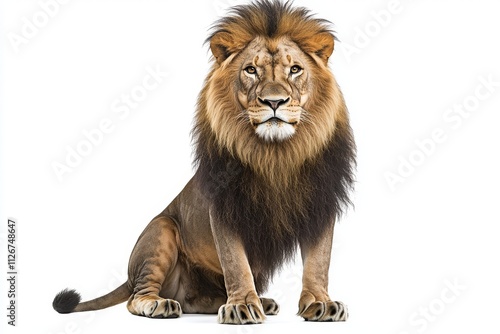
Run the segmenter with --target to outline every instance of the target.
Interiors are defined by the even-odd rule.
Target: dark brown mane
[[[198,168],[195,180],[211,203],[211,208],[216,219],[243,239],[251,267],[261,269],[255,274],[257,291],[261,292],[265,290],[274,271],[293,256],[298,244],[314,243],[323,232],[326,227],[334,222],[350,204],[349,193],[354,182],[352,170],[354,162],[354,144],[350,133],[343,133],[339,131],[323,154],[315,162],[305,164],[297,175],[294,184],[282,189],[273,189],[249,168],[226,152],[222,154],[211,155],[215,148],[207,151],[207,147],[197,151]],[[199,138],[199,145],[203,146],[206,138]]]

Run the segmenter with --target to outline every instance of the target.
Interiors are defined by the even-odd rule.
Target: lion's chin
[[[263,139],[267,141],[283,141],[288,139],[292,137],[295,133],[295,129],[294,125],[285,122],[277,121],[268,121],[257,126],[255,131],[258,136]]]

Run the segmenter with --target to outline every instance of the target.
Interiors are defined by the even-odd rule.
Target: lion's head
[[[195,133],[210,133],[219,149],[227,150],[243,162],[262,174],[268,173],[272,170],[293,170],[322,151],[332,139],[336,131],[342,131],[348,128],[347,113],[342,95],[328,66],[328,60],[334,49],[334,37],[327,21],[313,18],[307,9],[291,7],[289,2],[262,0],[248,5],[237,6],[232,9],[231,15],[220,20],[215,24],[213,33],[207,40],[214,58],[214,63],[203,90],[200,95]]]

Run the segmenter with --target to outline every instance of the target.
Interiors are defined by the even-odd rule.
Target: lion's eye
[[[290,69],[290,73],[292,74],[296,74],[302,71],[302,68],[300,66],[296,65],[292,66]]]
[[[256,74],[256,68],[252,66],[249,66],[244,69],[248,74]]]

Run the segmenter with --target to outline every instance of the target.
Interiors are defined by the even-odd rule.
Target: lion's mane
[[[258,293],[265,289],[275,270],[295,253],[297,246],[314,243],[350,203],[349,194],[354,181],[353,170],[355,163],[355,146],[343,97],[333,76],[326,66],[315,66],[311,74],[315,90],[311,91],[305,109],[311,110],[307,122],[302,122],[294,137],[282,142],[267,142],[257,137],[252,128],[234,114],[244,110],[238,101],[234,86],[241,66],[237,54],[257,36],[275,40],[283,35],[296,43],[307,54],[315,37],[324,33],[332,34],[327,21],[314,18],[306,8],[293,9],[289,2],[261,0],[245,6],[236,6],[229,16],[218,21],[213,28],[213,32],[207,40],[213,49],[218,48],[225,61],[216,58],[199,97],[193,133],[197,171],[194,180],[208,201],[212,218],[243,241],[250,265],[253,269]]]

